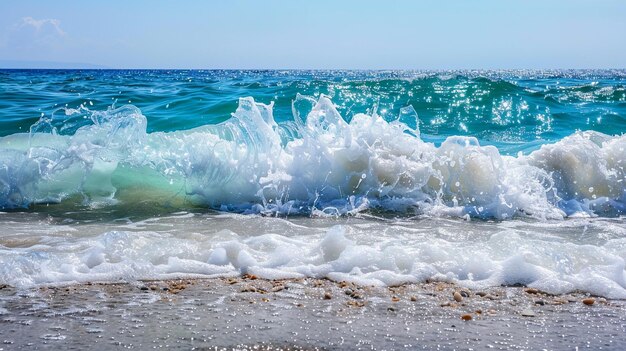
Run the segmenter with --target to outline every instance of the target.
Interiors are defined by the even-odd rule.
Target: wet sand
[[[482,349],[544,349],[561,350],[586,349],[623,350],[626,346],[626,301],[608,300],[579,293],[554,296],[523,287],[500,287],[474,292],[449,283],[433,282],[392,287],[369,287],[320,279],[266,280],[247,275],[243,277],[140,282],[129,284],[88,284],[20,290],[0,285],[0,350],[77,349],[164,349],[229,350],[234,349],[287,350],[340,349],[344,350],[453,349],[459,350]]]

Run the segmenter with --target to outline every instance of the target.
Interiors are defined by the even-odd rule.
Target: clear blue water
[[[359,113],[375,114],[388,122],[398,119],[408,128],[419,133],[419,140],[439,148],[447,138],[453,136],[474,137],[481,146],[494,145],[499,157],[529,155],[544,145],[559,143],[581,131],[601,132],[602,138],[583,136],[597,144],[617,138],[626,130],[626,70],[586,71],[461,71],[439,72],[379,71],[218,71],[114,70],[1,70],[0,75],[0,134],[4,156],[0,163],[5,172],[0,185],[0,207],[17,208],[39,203],[60,202],[78,193],[89,199],[100,193],[112,198],[120,197],[111,190],[101,191],[93,184],[87,191],[84,184],[94,166],[94,149],[90,149],[88,161],[81,155],[64,153],[68,145],[38,145],[56,155],[34,156],[19,138],[20,133],[54,134],[70,138],[79,130],[99,125],[99,121],[119,120],[119,115],[140,114],[147,124],[136,138],[134,148],[150,147],[159,158],[163,153],[154,143],[169,151],[173,148],[187,151],[163,159],[139,160],[127,150],[108,150],[108,154],[95,157],[116,163],[111,173],[117,184],[102,186],[117,189],[135,182],[131,178],[162,177],[182,188],[194,205],[238,211],[261,211],[256,205],[267,209],[270,202],[289,203],[288,188],[294,190],[293,180],[275,181],[272,195],[258,195],[266,183],[245,190],[239,185],[229,191],[252,193],[232,197],[199,188],[223,187],[236,172],[255,179],[278,173],[294,178],[293,169],[276,169],[277,160],[261,156],[255,161],[273,165],[257,172],[240,169],[245,162],[232,148],[212,159],[194,160],[189,158],[190,146],[189,131],[199,130],[226,140],[246,143],[246,156],[276,152],[262,133],[249,139],[255,122],[229,127],[240,98],[251,97],[258,103],[273,104],[273,119],[278,127],[269,127],[281,137],[283,151],[289,141],[303,138],[291,105],[299,94],[317,100],[324,95],[328,97],[344,121],[349,122]],[[415,203],[443,200],[444,206],[455,207],[459,201],[465,206],[484,207],[493,200],[471,200],[481,194],[460,194],[454,183],[443,191],[439,185],[429,185],[419,191],[410,186],[395,192],[380,189],[390,185],[384,180],[366,185],[377,189],[355,189],[354,176],[375,176],[371,163],[358,170],[318,164],[323,172],[343,172],[341,178],[328,182],[313,179],[300,190],[295,202],[307,209],[343,206],[335,204],[355,195],[357,202],[366,199],[377,207],[397,209],[380,203],[388,199],[406,198]],[[547,173],[561,187],[545,201],[570,214],[581,210],[591,212],[587,203],[581,207],[567,202],[573,200],[580,203],[600,197],[619,202],[624,188],[620,187],[623,168],[609,169],[605,175],[586,180],[585,186],[606,189],[594,198],[589,190],[581,194],[575,174],[542,155],[531,163]],[[77,177],[74,184],[41,186],[61,174],[67,172],[63,177]],[[30,161],[12,154],[9,150],[17,151],[38,164],[35,174],[23,169]],[[72,162],[83,164],[82,176],[69,169]],[[611,204],[609,213],[621,213],[621,205]],[[166,140],[143,142],[144,134],[153,139],[165,136]],[[212,141],[203,151],[211,152],[217,146]],[[149,175],[136,169],[141,167],[155,170]],[[381,155],[375,153],[361,156],[374,160]],[[462,213],[475,215],[481,211],[466,209]],[[310,153],[300,149],[299,158]],[[522,212],[527,212],[523,205],[515,205]],[[224,165],[232,160],[232,170]],[[558,185],[546,187],[548,193]],[[177,177],[169,177],[168,172],[176,173]],[[489,216],[502,217],[489,211]]]
[[[401,107],[413,106],[418,114],[422,135],[428,139],[440,141],[451,135],[475,136],[482,142],[496,145],[507,153],[536,149],[541,144],[559,140],[578,130],[593,130],[608,134],[620,134],[626,130],[626,71],[461,71],[439,72],[375,71],[235,71],[93,70],[83,71],[61,70],[0,70],[0,136],[27,131],[43,114],[48,115],[60,107],[77,108],[82,104],[93,110],[104,110],[113,105],[131,104],[138,107],[148,119],[148,132],[181,130],[224,121],[235,111],[239,98],[249,96],[262,103],[274,102],[274,117],[278,122],[292,120],[291,103],[298,93],[317,97],[323,93],[331,98],[344,118],[349,120],[354,113],[371,111],[378,103],[378,113],[389,120],[396,118]]]
[[[626,298],[626,102],[626,71],[403,72],[325,71],[0,71],[0,283],[26,288],[51,283],[161,279],[251,273],[265,278],[316,277],[391,286],[428,280],[452,281],[472,288],[524,284],[556,295],[577,290],[613,298]]]

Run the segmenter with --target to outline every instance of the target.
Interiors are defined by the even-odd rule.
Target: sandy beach
[[[620,350],[626,345],[625,301],[599,298],[580,293],[553,296],[526,287],[502,287],[473,291],[449,283],[431,282],[393,287],[372,287],[320,279],[270,280],[245,275],[240,277],[177,280],[111,284],[94,283],[20,290],[5,285],[0,291],[0,349],[106,349],[287,350],[340,349],[344,350],[451,349],[459,350],[486,349],[550,349],[559,350],[588,349]]]

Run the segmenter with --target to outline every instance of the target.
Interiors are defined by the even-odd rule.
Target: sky
[[[286,69],[469,69],[626,68],[626,0],[439,0],[435,1],[397,0],[320,0],[314,1],[276,0],[150,1],[146,0],[72,1],[0,0],[0,66],[30,65],[85,66],[113,68],[198,68]]]

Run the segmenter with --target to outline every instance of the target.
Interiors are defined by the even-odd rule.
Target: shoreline
[[[497,287],[474,291],[451,283],[429,282],[391,287],[374,287],[314,278],[271,280],[246,275],[236,277],[139,281],[130,283],[87,283],[58,287],[50,286],[21,290],[6,286],[0,289],[0,338],[5,342],[0,348],[7,350],[35,346],[40,349],[96,346],[105,349],[125,348],[143,349],[161,347],[172,349],[342,349],[455,348],[535,349],[546,347],[553,349],[572,349],[576,347],[591,347],[617,350],[626,347],[626,324],[622,317],[626,311],[626,301],[606,299],[576,292],[562,295],[551,295],[526,287]]]

